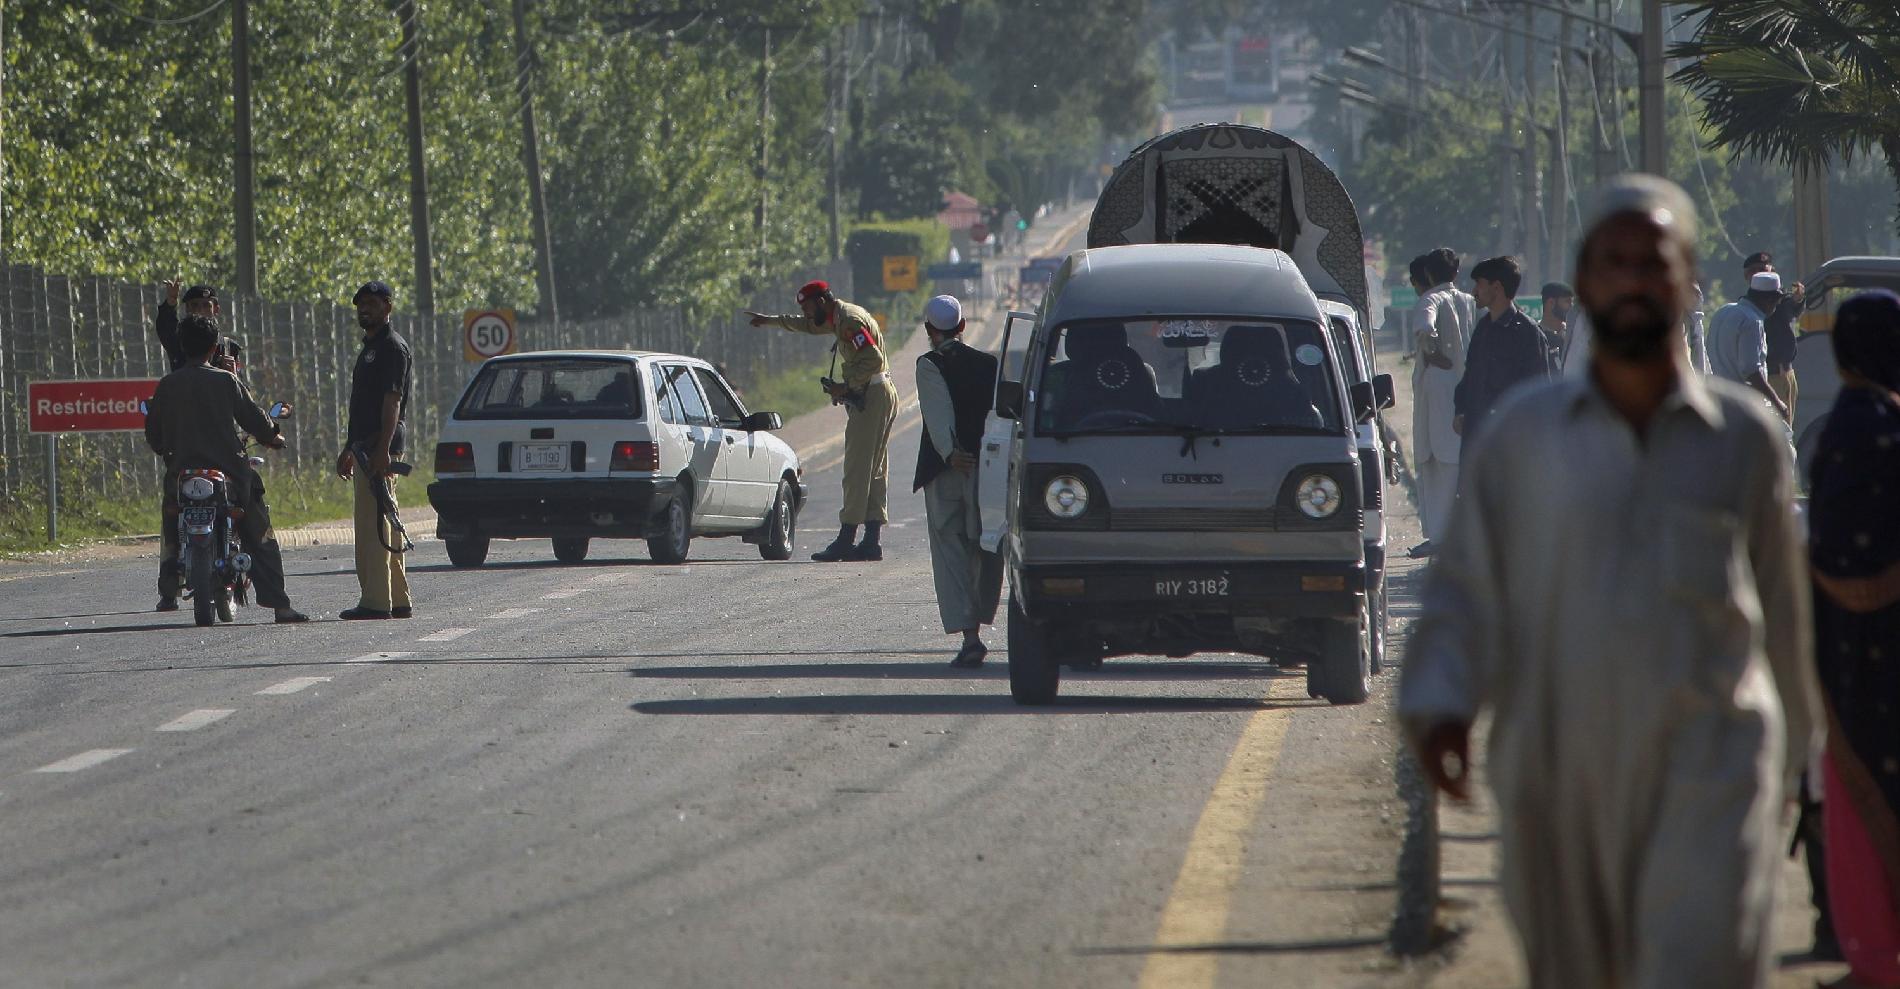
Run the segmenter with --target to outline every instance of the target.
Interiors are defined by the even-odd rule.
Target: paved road
[[[1381,951],[1402,809],[1392,793],[1391,672],[1364,706],[1337,709],[1305,699],[1303,677],[1257,658],[1125,659],[1065,679],[1063,704],[1028,710],[1009,701],[998,628],[989,669],[953,672],[932,601],[919,498],[900,493],[882,565],[767,564],[738,541],[696,541],[689,566],[652,566],[641,543],[600,543],[588,565],[556,566],[545,542],[499,543],[481,571],[451,570],[434,541],[414,553],[417,619],[272,627],[253,609],[239,626],[199,631],[184,616],[153,616],[151,561],[108,554],[0,565],[0,986],[602,986],[1507,986],[1521,980],[1498,916],[1483,807],[1448,818],[1449,917],[1472,930],[1455,956],[1401,967]],[[346,549],[289,550],[291,592],[325,617],[355,601]],[[836,469],[816,472],[800,549],[822,545],[838,505]],[[1420,574],[1401,562],[1394,576],[1395,668]],[[918,440],[912,423],[894,439],[894,477],[909,478]],[[1417,541],[1416,522],[1402,506],[1394,520],[1396,546]],[[1784,944],[1799,945],[1798,912],[1784,911]]]

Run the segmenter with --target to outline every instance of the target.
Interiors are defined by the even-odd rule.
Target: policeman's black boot
[[[874,562],[882,560],[880,537],[882,522],[868,521],[864,524],[865,535],[862,542],[855,547],[852,558],[859,561]]]
[[[829,546],[811,555],[811,559],[818,562],[839,562],[855,558],[856,548],[854,544],[857,533],[857,525],[846,525],[841,527],[840,533]]]

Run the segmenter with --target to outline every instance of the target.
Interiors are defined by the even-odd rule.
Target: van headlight
[[[1304,479],[1297,489],[1296,500],[1302,512],[1312,519],[1324,519],[1332,516],[1339,510],[1342,501],[1339,483],[1333,478],[1324,474],[1313,474]]]
[[[1089,494],[1087,485],[1080,479],[1071,475],[1060,475],[1051,480],[1046,487],[1044,501],[1047,511],[1053,516],[1060,519],[1074,519],[1080,517],[1088,510]]]
[[[182,486],[182,493],[186,498],[194,500],[204,500],[210,498],[214,492],[214,485],[209,479],[201,476],[196,476],[187,479]]]

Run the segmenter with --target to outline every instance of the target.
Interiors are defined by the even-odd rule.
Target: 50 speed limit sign
[[[518,352],[519,344],[515,322],[515,312],[511,309],[471,309],[464,312],[465,361],[478,362],[488,358]]]

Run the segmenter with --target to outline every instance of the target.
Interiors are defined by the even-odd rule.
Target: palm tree
[[[1702,99],[1701,119],[1714,130],[1713,146],[1728,147],[1782,164],[1824,166],[1836,157],[1844,161],[1877,148],[1884,154],[1896,185],[1900,189],[1900,7],[1891,0],[1675,0],[1683,21],[1700,21],[1692,40],[1670,47],[1670,57],[1690,60],[1672,76]]]

